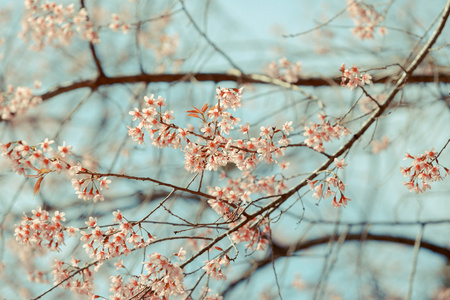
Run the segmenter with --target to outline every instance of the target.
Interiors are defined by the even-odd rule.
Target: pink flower
[[[118,211],[113,212],[113,216],[115,217],[113,221],[115,223],[120,222],[118,223],[122,222],[123,218],[123,216],[120,210],[116,210]]]
[[[343,169],[344,167],[348,165],[348,164],[344,162],[344,159],[339,160],[336,158],[335,157],[334,162],[335,166],[339,169]]]
[[[134,110],[129,112],[129,114],[133,116],[132,121],[134,121],[138,119],[140,121],[144,120],[143,119],[143,117],[139,109],[138,108],[134,108]]]
[[[93,228],[97,226],[97,218],[91,217],[89,217],[89,220],[85,222],[85,223],[88,227]]]
[[[123,264],[123,260],[121,259],[119,259],[116,263],[114,263],[115,268],[116,266],[116,270],[120,269],[121,268],[125,268]]]
[[[246,124],[242,125],[240,125],[240,130],[238,130],[244,134],[248,134],[249,128],[249,123],[247,122]]]
[[[268,127],[261,126],[260,128],[261,132],[260,134],[261,138],[263,136],[266,138],[271,138],[271,137],[273,134],[273,130],[271,126],[266,126]]]
[[[107,189],[105,190],[109,189],[108,183],[109,185],[111,182],[111,180],[106,179],[109,177],[105,177],[101,179],[98,179],[98,180],[100,184],[100,190]]]
[[[285,134],[288,135],[289,135],[289,132],[294,130],[292,126],[291,126],[293,122],[291,121],[287,122],[286,121],[282,128]]]
[[[41,144],[42,151],[45,152],[52,150],[51,146],[50,145],[55,142],[52,140],[49,141],[47,137]]]
[[[372,82],[372,76],[369,74],[365,74],[361,76],[362,85],[367,84],[371,84]]]
[[[432,189],[429,183],[436,181],[442,180],[443,178],[440,172],[441,170],[436,158],[438,156],[433,147],[430,151],[425,151],[425,153],[420,155],[414,156],[408,153],[406,154],[405,159],[411,159],[413,160],[410,166],[406,168],[400,167],[401,174],[405,177],[409,177],[409,181],[403,183],[409,190],[418,193],[424,192],[428,189]],[[447,168],[443,167],[445,172],[443,177],[446,177],[449,173]],[[418,185],[421,181],[422,186]]]
[[[186,259],[185,254],[186,256],[186,252],[183,248],[182,246],[177,253],[174,255],[177,256],[180,262],[181,261],[182,261]]]
[[[64,141],[62,146],[58,146],[59,153],[61,157],[65,157],[71,155],[70,149],[71,151],[72,147],[73,146],[66,146],[66,142]]]

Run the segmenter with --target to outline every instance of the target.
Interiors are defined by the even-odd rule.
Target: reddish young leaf
[[[201,114],[202,114],[202,110],[201,112],[198,108],[194,107],[193,107],[195,110],[196,111]]]
[[[202,118],[196,114],[192,113],[193,114],[188,114],[187,116],[195,117],[198,118]]]
[[[39,191],[42,181],[44,178],[45,177],[40,177],[35,184],[34,189],[34,195],[36,195]]]

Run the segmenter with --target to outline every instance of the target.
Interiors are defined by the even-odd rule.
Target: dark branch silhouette
[[[222,294],[225,295],[238,285],[248,279],[257,271],[272,263],[272,260],[276,261],[278,258],[289,257],[300,252],[317,246],[326,245],[332,240],[337,241],[338,236],[327,235],[306,241],[300,241],[288,246],[283,246],[273,240],[272,253],[269,253],[265,259],[254,262],[250,269],[244,273],[242,277],[232,282]],[[415,244],[415,239],[397,236],[368,234],[364,232],[360,233],[354,234],[346,234],[344,242],[356,242],[375,241],[399,244],[413,247]],[[429,250],[434,253],[445,257],[447,261],[450,261],[450,249],[434,244],[434,243],[422,241],[420,247]]]

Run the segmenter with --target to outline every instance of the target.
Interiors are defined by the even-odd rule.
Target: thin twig
[[[229,56],[218,47],[215,43],[211,41],[208,37],[199,27],[193,18],[187,10],[184,3],[184,0],[179,0],[179,1],[182,6],[182,8],[188,18],[196,30],[215,50],[227,60],[232,67],[238,70],[242,73],[244,72],[232,61],[232,60]]]

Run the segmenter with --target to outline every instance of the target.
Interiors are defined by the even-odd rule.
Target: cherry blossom
[[[32,89],[24,86],[19,86],[15,87],[11,85],[9,85],[5,92],[0,92],[0,109],[1,119],[6,120],[11,120],[16,116],[24,114],[28,109],[35,107],[42,102],[42,98],[36,95],[35,94]]]
[[[366,39],[374,39],[374,28],[379,26],[379,32],[380,36],[387,34],[387,28],[378,25],[384,21],[384,17],[377,12],[372,6],[367,4],[360,0],[347,0],[347,10],[351,18],[353,19],[355,26],[352,30],[353,34],[363,40]]]
[[[77,264],[80,261],[73,258],[72,261],[76,262],[70,265],[63,262],[59,260],[55,260],[52,266],[52,272],[54,284],[59,284],[64,281],[60,286],[65,289],[68,289],[77,294],[82,295],[86,295],[92,297],[94,288],[94,274],[95,268],[92,269],[88,268],[83,268],[80,273]]]
[[[449,174],[450,170],[447,168],[440,165],[438,161],[438,155],[433,148],[429,151],[424,151],[426,153],[415,156],[413,156],[407,153],[405,159],[413,159],[411,166],[407,167],[400,167],[401,174],[405,177],[409,177],[409,181],[403,183],[411,192],[413,191],[418,194],[424,192],[428,189],[431,189],[430,183],[435,181],[439,181],[444,179]],[[441,166],[444,170],[444,175],[440,174],[442,173]]]
[[[332,125],[327,121],[325,121],[326,117],[325,115],[319,114],[317,119],[321,120],[321,123],[315,123],[311,122],[309,126],[305,126],[303,135],[307,137],[305,141],[306,145],[310,147],[319,152],[325,152],[324,142],[329,142],[333,139],[338,139],[342,136],[346,136],[350,133],[347,128],[338,124]]]
[[[204,102],[193,101],[194,106],[186,114],[192,124],[182,124],[172,99],[151,94],[140,99],[124,113],[133,124],[126,127],[132,141],[161,149],[168,148],[183,155],[185,169],[193,179],[183,186],[157,179],[96,171],[105,167],[102,160],[90,165],[76,161],[76,149],[59,138],[60,132],[41,142],[18,140],[0,145],[1,152],[13,171],[34,181],[34,197],[43,200],[44,194],[38,195],[42,182],[49,176],[67,176],[76,196],[70,195],[77,204],[92,206],[94,215],[75,215],[54,209],[50,212],[40,207],[23,216],[21,222],[15,226],[15,240],[23,247],[41,254],[50,251],[61,251],[71,237],[86,252],[81,254],[68,247],[74,256],[63,254],[67,261],[55,260],[48,274],[36,268],[28,272],[31,281],[44,282],[50,273],[54,284],[90,299],[105,298],[94,294],[94,279],[101,268],[116,269],[109,278],[111,299],[148,299],[191,298],[191,292],[205,284],[201,279],[208,277],[200,298],[222,300],[221,296],[209,288],[209,279],[226,280],[225,270],[239,255],[243,246],[249,254],[254,251],[265,251],[271,244],[273,223],[294,204],[302,201],[304,178],[314,200],[330,199],[333,207],[345,207],[350,202],[341,173],[351,159],[342,157],[353,151],[352,145],[367,130],[362,127],[352,139],[333,154],[325,153],[325,145],[351,133],[343,124],[372,124],[373,116],[363,115],[364,120],[350,114],[356,103],[344,117],[328,118],[323,105],[317,120],[304,127],[304,143],[290,120],[270,118],[275,123],[257,123],[251,128],[247,115],[239,110],[247,103],[242,82],[255,82],[254,86],[263,82],[300,91],[294,84],[302,82],[301,63],[282,58],[268,65],[267,72],[272,79],[256,74],[240,74],[235,87],[215,87],[215,96]],[[35,79],[33,89],[21,86],[8,85],[0,95],[0,111],[2,120],[10,120],[61,91],[88,87],[97,92],[117,77],[105,63],[110,59],[101,48],[93,45],[100,42],[100,32],[110,35],[119,30],[123,33],[134,31],[138,62],[145,62],[148,57],[140,52],[151,49],[150,60],[155,69],[148,72],[144,64],[137,76],[150,77],[182,62],[190,56],[183,52],[179,59],[175,59],[180,38],[167,26],[171,14],[184,11],[189,16],[182,0],[182,8],[156,18],[141,19],[141,13],[135,24],[127,22],[127,12],[95,11],[95,5],[81,1],[73,4],[39,0],[24,0],[26,15],[23,19],[21,37],[33,49],[39,51],[54,45],[66,53],[65,46],[81,38],[90,52],[98,77],[58,86],[57,93],[50,89],[39,96],[35,91],[41,88],[41,82]],[[129,207],[126,201],[110,202],[106,195],[113,178],[148,181],[159,184],[162,189],[174,189],[149,211],[139,210],[137,214],[127,213]],[[401,168],[401,173],[410,180],[403,184],[416,194],[430,188],[430,182],[442,180],[450,171],[438,163],[438,153],[432,149],[418,156],[406,155],[413,161],[410,167]],[[374,7],[360,0],[348,0],[347,11],[355,23],[354,34],[362,39],[372,39],[377,26],[381,35],[388,33],[381,25],[385,18]],[[379,108],[380,114],[385,112],[377,102],[385,99],[385,95],[369,96],[364,87],[373,83],[372,75],[355,66],[348,68],[341,64],[341,85],[352,90],[358,88],[367,96],[359,102],[361,110],[367,113]],[[175,199],[181,195],[198,199],[213,214],[209,221],[187,221],[174,209],[183,209]],[[308,165],[295,165],[293,172],[285,172],[293,148],[309,153],[305,146],[323,154],[316,156],[323,160],[319,168],[310,170]],[[192,289],[185,287],[185,276],[204,273]],[[178,218],[186,228],[168,233],[159,226],[180,226],[171,217]],[[374,152],[378,152],[388,146],[388,139],[373,142]],[[138,269],[128,255],[142,255]],[[306,287],[298,275],[293,285],[300,290]],[[101,14],[107,15],[107,24],[99,26],[96,22]],[[148,89],[159,89],[156,83],[144,80]],[[163,222],[157,219],[161,211],[170,217]],[[184,81],[202,77],[196,74],[179,80]],[[19,119],[4,123],[8,126],[23,121]],[[157,192],[144,201],[161,197]],[[218,255],[211,255],[214,248],[223,252]],[[295,193],[299,196],[293,201],[286,201]],[[173,243],[171,249],[161,242]],[[226,250],[220,249],[219,244],[226,244]],[[105,211],[113,213],[103,219]],[[119,202],[123,212],[114,206]],[[53,206],[45,200],[45,208]],[[236,257],[228,257],[235,249]],[[203,39],[207,35],[198,30]],[[290,143],[300,139],[300,144]],[[227,76],[235,74],[232,69]],[[157,231],[159,238],[152,236]]]
[[[301,63],[299,62],[294,63],[289,62],[286,58],[282,58],[277,62],[273,62],[269,64],[266,68],[266,73],[270,76],[274,78],[280,79],[287,82],[293,83],[298,81],[300,77],[301,69]]]
[[[340,69],[341,73],[341,86],[344,86],[351,89],[352,90],[359,86],[363,86],[367,84],[371,84],[372,82],[372,77],[371,75],[366,73],[362,73],[359,71],[359,67],[354,66],[350,68],[346,69],[346,68],[345,64],[342,64]]]
[[[69,236],[75,234],[76,229],[72,228],[65,228],[62,223],[66,220],[64,212],[55,211],[51,218],[50,215],[46,210],[42,210],[40,206],[37,209],[32,211],[33,215],[31,218],[24,214],[21,224],[15,226],[15,236],[17,241],[28,246],[36,248],[47,249],[51,251],[56,251],[60,250],[60,246],[65,244],[65,236],[64,234],[67,230]]]
[[[337,207],[343,206],[345,207],[350,199],[344,196],[345,184],[338,178],[336,174],[330,174],[333,176],[329,176],[322,180],[316,180],[312,181],[307,179],[307,184],[310,189],[315,192],[311,196],[319,200],[333,196],[332,206]],[[335,164],[338,170],[348,165],[344,161],[344,159],[339,160],[335,158]],[[336,194],[340,192],[340,197],[338,201],[336,195]]]
[[[221,266],[227,267],[229,264],[229,260],[227,256],[226,255],[221,257],[211,260],[203,262],[206,264],[203,268],[206,272],[206,274],[217,280],[226,279],[228,278],[222,273],[222,268]]]
[[[344,159],[339,160],[336,158],[335,157],[334,162],[335,166],[339,169],[343,169],[344,167],[348,165],[348,164],[344,162]]]
[[[25,5],[27,12],[22,21],[22,31],[19,35],[27,41],[32,40],[30,48],[33,50],[40,51],[47,45],[59,44],[68,45],[71,43],[73,37],[78,33],[80,37],[93,43],[99,43],[100,41],[97,30],[88,18],[88,11],[84,8],[75,9],[74,3],[64,7],[62,4],[58,5],[52,2],[41,3],[44,1],[38,0],[26,0]]]
[[[200,172],[204,170],[215,170],[229,163],[233,163],[241,170],[254,169],[259,162],[278,163],[275,158],[284,155],[285,147],[290,144],[290,140],[285,137],[293,129],[289,121],[285,123],[282,131],[274,126],[261,127],[261,132],[259,138],[248,138],[246,145],[243,140],[237,140],[227,137],[238,124],[241,132],[248,134],[249,127],[248,123],[244,125],[239,124],[241,120],[233,116],[227,109],[235,110],[241,106],[243,89],[229,89],[217,87],[216,92],[217,104],[210,107],[207,103],[201,109],[197,108],[188,111],[188,116],[202,120],[199,134],[190,129],[179,127],[170,120],[174,120],[173,111],[161,109],[166,105],[166,99],[160,96],[156,99],[154,94],[144,97],[147,106],[142,109],[135,108],[129,113],[134,121],[140,121],[136,127],[128,127],[128,133],[138,144],[143,144],[145,132],[147,133],[153,145],[159,148],[171,147],[175,149],[183,149],[185,156],[185,169],[191,172]],[[282,148],[274,145],[272,141],[276,133],[284,132],[278,143]],[[197,136],[197,141],[188,137],[192,135]]]

